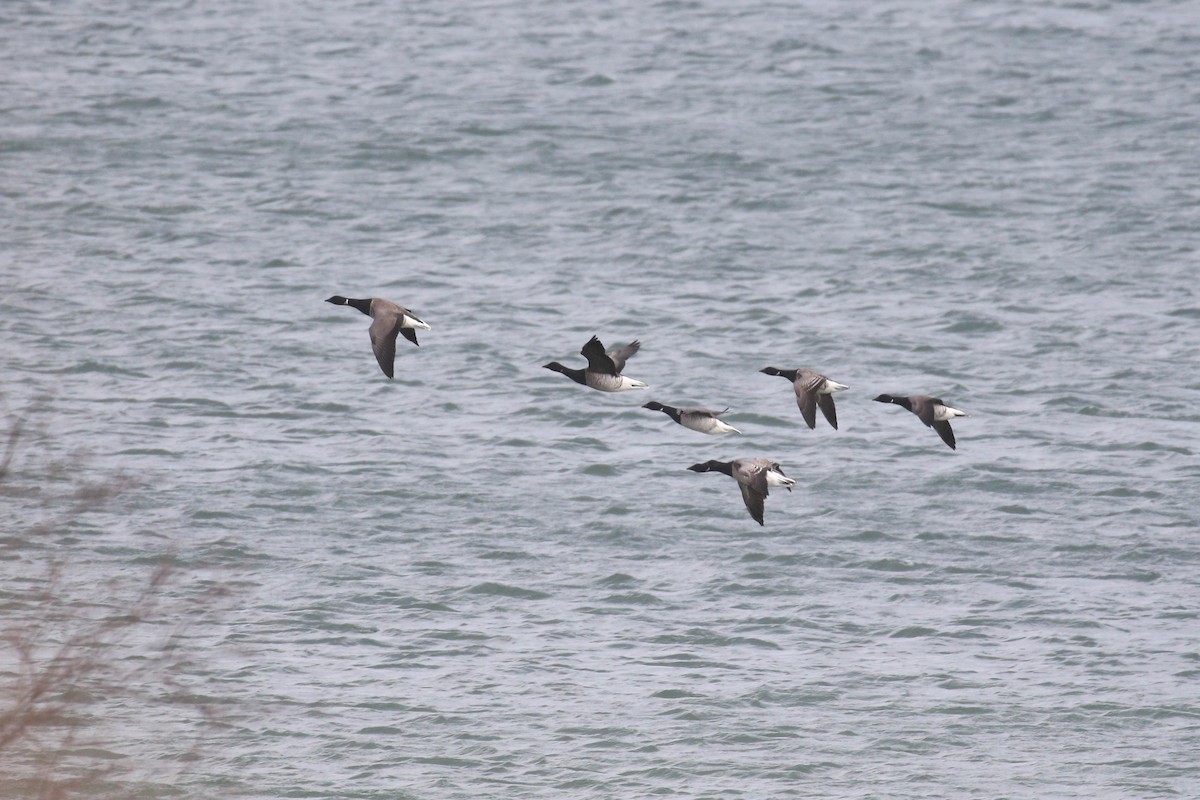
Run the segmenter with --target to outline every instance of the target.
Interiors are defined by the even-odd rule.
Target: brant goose
[[[825,376],[808,369],[782,370],[772,367],[767,367],[759,371],[765,374],[784,377],[793,383],[797,404],[805,421],[810,429],[816,429],[816,409],[818,405],[829,423],[836,430],[838,426],[833,393],[849,388],[829,379]]]
[[[606,352],[598,337],[594,336],[583,347],[580,352],[588,361],[588,366],[584,369],[568,368],[556,361],[543,365],[547,369],[561,373],[578,383],[600,391],[613,392],[648,388],[646,383],[620,375],[628,359],[638,352],[641,343],[636,340],[622,348],[617,348]]]
[[[720,412],[709,409],[696,407],[680,408],[662,404],[656,401],[651,401],[642,407],[663,412],[680,425],[706,434],[717,435],[732,433],[741,433],[741,431],[722,421],[718,418],[728,411],[728,408]]]
[[[755,459],[737,459],[727,462],[712,460],[690,466],[688,469],[695,472],[705,472],[716,471],[733,477],[738,483],[746,507],[751,517],[763,526],[764,499],[768,496],[770,486],[782,486],[790,490],[795,481],[784,474],[779,463],[763,458]]]
[[[394,360],[397,334],[401,334],[415,345],[418,345],[415,329],[429,330],[430,326],[417,317],[409,310],[393,302],[380,298],[353,299],[335,295],[325,301],[337,305],[351,306],[374,319],[369,328],[369,333],[374,354],[381,369],[388,378],[394,378]]]
[[[879,402],[896,404],[916,414],[927,427],[933,427],[945,443],[952,449],[956,449],[956,442],[949,420],[955,417],[966,416],[964,412],[946,405],[941,399],[923,395],[906,396],[895,396],[884,393],[873,399]]]

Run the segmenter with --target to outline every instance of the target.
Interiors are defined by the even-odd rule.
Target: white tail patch
[[[965,412],[951,407],[938,405],[934,409],[934,421],[947,421],[955,417],[967,416]]]
[[[821,393],[830,394],[848,389],[848,386],[826,379],[825,385]]]
[[[796,481],[774,470],[768,470],[766,474],[766,478],[768,486],[778,486],[789,487],[794,485]]]
[[[418,329],[431,330],[430,326],[421,320],[410,315],[404,314],[406,315],[402,315],[401,327],[413,329]]]
[[[612,391],[623,391],[635,389],[643,389],[648,388],[648,384],[625,376],[621,376],[621,380],[619,386]]]
[[[741,434],[742,432],[734,427],[718,419],[713,419],[713,424],[712,429],[707,432],[713,435],[721,435],[733,433]]]

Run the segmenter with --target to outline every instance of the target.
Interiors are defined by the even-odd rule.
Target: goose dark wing
[[[815,429],[816,421],[816,415],[817,397],[814,392],[808,388],[808,383],[799,380],[794,383],[794,387],[797,404],[806,423],[810,429]]]
[[[956,445],[955,436],[948,421],[934,421],[931,426],[936,430],[943,441],[952,449],[956,449]]]
[[[764,525],[764,505],[765,495],[758,492],[750,486],[739,481],[738,484],[746,507],[750,515],[760,526]]]
[[[605,350],[603,345],[597,336],[593,336],[583,347],[580,352],[588,361],[588,371],[610,375],[620,375],[620,369]]]
[[[768,495],[769,484],[767,481],[767,472],[772,471],[776,472],[780,475],[787,477],[780,464],[764,457],[759,459],[755,459],[753,463],[757,465],[756,469],[761,470],[757,473],[757,477],[761,480],[761,485],[764,495]],[[792,492],[792,486],[786,486],[787,491]]]
[[[396,339],[400,324],[401,318],[396,317],[391,319],[377,318],[368,329],[374,354],[381,369],[387,377],[394,378],[394,363]]]
[[[910,410],[927,426],[932,426],[934,421],[934,405],[941,402],[927,396],[912,396],[908,398],[911,404]]]
[[[615,368],[616,374],[620,374],[629,358],[636,354],[640,348],[640,343],[637,339],[622,348],[616,348],[606,354],[611,360]]]
[[[711,409],[700,407],[687,407],[678,409],[681,415],[704,417],[712,419],[716,419],[721,415],[728,411],[728,409],[719,412]]]
[[[771,463],[765,459],[755,460],[735,460],[734,465],[734,476],[740,485],[748,486],[755,492],[764,497],[769,496],[769,488],[766,476]]]
[[[836,411],[834,400],[832,394],[823,394],[818,396],[818,404],[825,417],[832,427],[836,430],[838,427]]]

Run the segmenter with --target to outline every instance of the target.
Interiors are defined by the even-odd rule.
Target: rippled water
[[[139,676],[142,691],[67,693],[92,748],[69,752],[63,770],[113,764],[84,794],[129,797],[1184,797],[1200,795],[1200,660],[1197,246],[1200,242],[1200,17],[1191,3],[439,3],[112,3],[7,3],[0,11],[0,360],[7,417],[29,416],[2,496],[11,522],[0,564],[0,604],[10,629],[51,613],[38,591],[52,584],[59,614],[121,610],[126,590],[168,557],[176,564],[155,631],[185,622],[170,674]],[[322,302],[331,294],[391,297],[430,323],[418,349],[400,341],[394,382],[377,370],[361,313]],[[647,392],[601,395],[540,367],[551,359],[580,366],[579,346],[596,333],[610,346],[642,340],[625,373],[651,384]],[[771,493],[760,529],[726,476],[687,472],[689,463],[742,456],[775,457],[799,485]],[[817,368],[852,388],[838,396],[839,429],[804,427],[786,382],[757,372],[765,365]],[[964,411],[953,452],[907,411],[870,401],[879,392],[937,394]],[[639,406],[648,400],[725,408],[744,437],[705,438]],[[119,478],[131,484],[110,504],[65,508],[73,486]],[[137,632],[114,660],[136,665],[158,634]],[[200,601],[206,613],[171,621],[167,609]],[[15,776],[28,752],[8,749],[0,764]],[[21,797],[22,785],[3,777],[0,795]]]

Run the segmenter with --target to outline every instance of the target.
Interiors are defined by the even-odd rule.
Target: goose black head
[[[369,298],[360,299],[348,298],[338,295],[334,295],[326,300],[326,302],[337,305],[342,305],[354,307],[367,316],[371,316],[371,308],[372,300]]]
[[[728,475],[732,475],[732,462],[723,462],[715,460],[711,460],[701,463],[695,464],[687,468],[688,470],[700,473],[714,471],[721,472]]]

